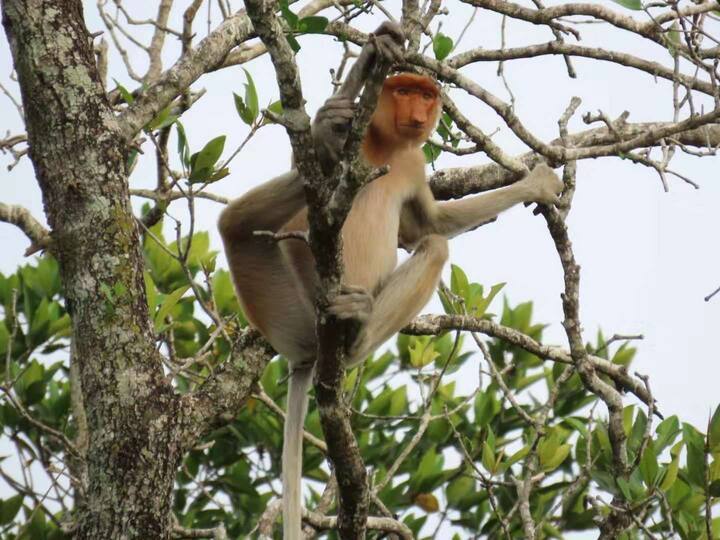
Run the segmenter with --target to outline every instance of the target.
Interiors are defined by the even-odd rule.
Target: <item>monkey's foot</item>
[[[363,287],[347,285],[342,285],[339,293],[329,299],[330,303],[327,311],[340,319],[351,319],[363,322],[367,320],[372,312],[373,302],[373,296],[366,291]]]
[[[523,181],[529,186],[532,192],[532,201],[545,204],[557,204],[560,202],[559,195],[564,188],[564,184],[553,170],[545,163],[537,164]]]

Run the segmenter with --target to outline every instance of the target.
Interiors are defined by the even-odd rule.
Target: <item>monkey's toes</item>
[[[361,321],[365,321],[369,317],[372,310],[373,300],[372,296],[362,287],[345,285],[341,287],[341,292],[330,298],[329,301],[328,312],[340,319],[351,319]]]

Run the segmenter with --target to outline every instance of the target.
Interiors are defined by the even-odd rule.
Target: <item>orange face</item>
[[[421,144],[430,134],[436,124],[440,108],[439,93],[437,86],[434,80],[428,77],[409,73],[404,73],[387,78],[373,119],[373,126],[380,130],[385,138],[389,140],[403,140]]]
[[[437,97],[436,93],[427,88],[415,86],[400,86],[393,89],[392,94],[395,106],[395,126],[398,134],[412,138],[421,137],[427,130],[430,123],[434,126]]]

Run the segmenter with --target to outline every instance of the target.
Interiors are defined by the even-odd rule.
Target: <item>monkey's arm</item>
[[[563,183],[546,164],[537,165],[524,179],[511,185],[486,193],[454,201],[436,202],[428,189],[423,189],[410,204],[409,211],[404,212],[401,227],[401,239],[404,245],[412,246],[424,235],[433,233],[451,237],[458,235],[496,217],[501,212],[519,203],[526,202],[536,202],[546,204],[554,204],[558,202],[558,196],[563,188]]]
[[[318,158],[324,171],[328,174],[340,160],[355,112],[355,101],[363,87],[373,65],[381,58],[394,62],[401,61],[403,54],[404,34],[396,23],[385,21],[378,27],[369,40],[363,47],[340,89],[324,103],[317,113],[312,126],[312,133]]]

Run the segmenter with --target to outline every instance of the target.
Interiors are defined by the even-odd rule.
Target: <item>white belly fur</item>
[[[395,269],[397,258],[400,202],[396,194],[389,190],[390,184],[384,177],[377,180],[362,190],[356,198],[343,228],[345,274],[344,279],[345,283],[364,287],[371,291]]]

